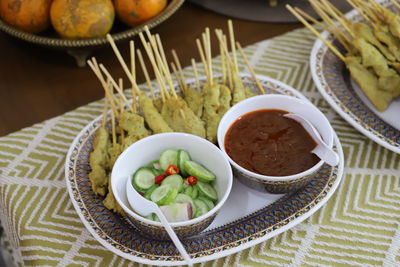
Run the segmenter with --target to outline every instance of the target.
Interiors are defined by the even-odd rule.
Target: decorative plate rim
[[[332,184],[327,183],[318,195],[309,203],[297,211],[286,218],[295,218],[283,226],[278,224],[277,228],[265,233],[261,231],[255,233],[250,236],[234,242],[233,245],[228,244],[229,248],[222,250],[217,248],[215,253],[192,258],[193,263],[198,263],[213,260],[233,254],[253,246],[269,239],[283,232],[288,230],[308,218],[327,202],[336,190],[339,185],[343,175],[344,167],[344,157],[342,147],[340,141],[334,132],[334,144],[336,145],[340,160],[339,165],[333,168],[337,168],[336,177]],[[174,261],[152,260],[141,257],[135,256],[117,249],[97,234],[91,223],[87,221],[80,209],[79,205],[74,196],[73,188],[69,180],[69,173],[70,159],[73,152],[83,135],[103,115],[101,115],[87,124],[76,137],[69,148],[66,159],[65,168],[65,177],[69,194],[74,207],[87,230],[91,233],[94,238],[106,248],[116,254],[126,259],[134,261],[139,263],[160,266],[169,266],[184,265],[185,261]],[[305,96],[291,87],[277,80],[261,75],[256,75],[259,79],[265,82],[274,84],[291,93],[295,96],[305,100],[310,101]],[[251,76],[246,74],[240,76],[251,78]],[[226,226],[223,225],[212,229],[217,229]],[[248,239],[246,242],[242,243],[244,239]],[[266,230],[274,226],[269,226]],[[193,79],[188,80],[188,82]],[[261,236],[256,236],[261,234]]]
[[[337,113],[350,124],[360,132],[370,139],[382,146],[396,153],[400,154],[400,144],[391,144],[395,142],[389,139],[370,127],[368,128],[363,126],[369,126],[369,124],[365,123],[348,109],[343,102],[339,100],[329,87],[322,72],[323,67],[323,57],[328,50],[328,47],[319,39],[317,39],[314,44],[310,54],[310,67],[313,80],[318,90],[324,98]],[[347,13],[346,17],[351,19],[357,16],[358,14],[357,10],[353,10]],[[326,31],[324,31],[321,35],[325,38],[334,40],[333,36]],[[389,5],[390,1],[384,0],[378,0],[379,3],[385,3]],[[363,101],[360,101],[366,108],[370,112],[374,114],[364,103]],[[379,117],[377,116],[384,124],[389,125]],[[323,56],[319,56],[321,53]]]

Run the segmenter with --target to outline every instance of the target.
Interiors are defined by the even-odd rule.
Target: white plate
[[[318,210],[332,195],[340,183],[343,173],[344,162],[341,144],[335,134],[334,146],[340,157],[339,166],[331,167],[325,164],[312,181],[303,188],[295,192],[282,195],[276,195],[255,191],[235,181],[234,182],[231,194],[214,221],[207,229],[198,235],[183,240],[184,246],[197,263],[213,260],[238,252],[262,242],[297,225]],[[67,156],[65,170],[67,187],[73,204],[80,218],[90,233],[105,247],[111,251],[127,259],[144,264],[149,264],[160,266],[180,265],[185,264],[172,242],[153,240],[141,235],[126,219],[106,209],[102,203],[102,198],[95,195],[92,191],[87,175],[90,170],[88,159],[89,155],[92,150],[93,135],[102,122],[102,117],[100,116],[84,128],[75,139],[70,148]],[[305,99],[303,95],[294,89],[275,80],[267,78],[262,78],[261,82],[268,92],[290,95]],[[256,90],[256,85],[248,76],[242,78],[246,86]]]
[[[400,111],[400,102],[399,98],[392,102],[389,109],[384,112],[377,111],[367,99],[358,87],[352,81],[344,63],[336,56],[330,50],[321,40],[317,39],[311,52],[310,61],[310,65],[312,77],[319,91],[325,99],[336,111],[343,118],[364,135],[386,148],[400,154],[400,121],[399,117]],[[362,18],[355,9],[346,15],[351,21],[361,21]],[[336,41],[332,35],[325,31],[321,36],[330,41]],[[390,0],[381,1],[385,5],[391,5]]]

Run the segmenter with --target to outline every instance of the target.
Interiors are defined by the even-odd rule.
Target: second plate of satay
[[[320,22],[299,8],[288,6],[286,7],[318,38],[311,52],[310,66],[313,79],[320,92],[324,97],[338,113],[358,130],[379,144],[400,154],[400,123],[398,116],[400,109],[400,52],[400,4],[393,0],[374,1],[370,0],[346,0],[355,9],[346,15],[335,8],[334,1],[322,0],[309,0],[312,6],[322,19]]]

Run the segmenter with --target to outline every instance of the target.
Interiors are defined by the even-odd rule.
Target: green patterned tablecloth
[[[325,113],[337,132],[343,146],[346,162],[343,180],[336,193],[318,212],[296,227],[265,242],[228,257],[202,264],[206,266],[400,266],[400,156],[378,145],[362,135],[337,115],[323,99],[313,84],[309,69],[309,55],[315,38],[305,29],[300,29],[278,37],[249,46],[245,50],[258,73],[277,79],[298,89]],[[98,101],[44,122],[0,138],[0,218],[4,231],[3,242],[12,256],[15,264],[37,266],[41,265],[62,266],[114,266],[137,265],[109,252],[95,240],[82,224],[69,198],[64,177],[64,164],[67,151],[72,141],[84,126],[102,112],[102,102]],[[189,68],[185,73],[190,74]]]

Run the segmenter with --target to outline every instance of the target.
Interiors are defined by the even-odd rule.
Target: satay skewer
[[[111,106],[112,112],[117,113],[117,111],[113,100],[111,96],[109,96],[108,86],[97,64],[97,63],[94,58],[91,59],[94,61],[87,60],[87,62],[89,66],[92,70],[100,82],[105,92],[106,97],[109,101]]]
[[[165,102],[166,97],[169,97],[168,93],[165,89],[164,91],[164,83],[159,69],[155,60],[154,55],[152,51],[149,43],[147,43],[142,33],[139,33],[139,36],[142,42],[142,44],[146,52],[146,53],[150,60],[150,62],[153,68],[159,88],[163,103],[164,102]]]
[[[132,84],[133,85],[133,89],[137,91],[139,93],[140,91],[136,82],[132,74],[121,55],[119,50],[116,45],[113,39],[110,34],[107,34],[107,39],[109,42],[120,64],[125,72],[125,73]]]
[[[208,81],[210,78],[210,76],[208,71],[207,64],[205,58],[204,52],[200,41],[199,39],[196,39],[196,43],[200,57],[201,60],[204,67],[205,73],[207,77]]]
[[[131,39],[130,44],[130,50],[131,68],[131,74],[134,80],[136,81],[136,75],[135,56],[135,48],[134,43]],[[132,84],[132,108],[134,113],[137,113],[138,109],[137,106],[136,91],[134,88],[134,84]]]
[[[164,74],[164,78],[165,77],[174,97],[177,98],[177,95],[174,89],[174,87],[171,76],[169,70],[168,64],[166,64],[166,60],[163,59],[161,50],[163,50],[162,47],[161,40],[159,44],[157,42],[157,38],[152,35],[149,30],[148,27],[144,27],[145,31],[152,47],[156,59],[159,63],[161,70]],[[165,58],[165,54],[164,52],[164,56]]]
[[[345,46],[348,47],[346,43],[351,43],[351,40],[343,30],[337,26],[333,19],[329,17],[329,16],[323,8],[315,1],[310,1],[310,3],[313,7],[314,9],[331,29],[331,33],[333,31],[337,33],[335,36],[340,35],[338,36],[342,36],[337,39]],[[350,36],[353,37],[353,35]]]
[[[265,90],[258,79],[254,70],[245,54],[239,42],[236,42],[237,47],[248,68],[254,80],[255,81],[258,88],[262,94],[264,94],[266,93]]]
[[[114,147],[117,143],[116,132],[116,122],[115,117],[116,113],[112,112],[111,113],[111,119],[112,137],[112,143]],[[113,90],[113,86],[109,79],[107,79],[107,85],[108,95],[110,98],[110,102],[114,100],[112,100]]]
[[[353,31],[349,25],[350,24],[337,14],[331,7],[331,5],[327,4],[327,1],[323,1],[319,2],[317,1],[313,1],[316,2],[318,6],[319,5],[321,9],[325,10],[326,13],[329,14],[339,22],[347,31],[351,36],[352,37],[354,38],[355,35],[354,35]]]
[[[121,140],[121,144],[124,145],[125,143],[125,134],[123,129],[121,128],[120,127]],[[122,101],[120,101],[120,117],[123,114],[124,110],[124,106]],[[119,87],[122,88],[123,88],[123,79],[121,78],[119,78]],[[138,113],[136,112],[138,111],[134,110],[135,113]],[[135,99],[133,99],[133,102],[135,102]],[[133,88],[132,91],[134,91]]]
[[[390,0],[396,7],[400,9],[400,4],[395,0]]]
[[[152,97],[153,102],[156,99],[154,91],[154,88],[151,81],[145,64],[143,58],[141,51],[138,48],[137,50],[137,54],[139,61],[140,64],[144,75],[146,80],[146,82],[150,90]]]
[[[286,5],[286,8],[301,22],[315,35],[329,48],[330,48],[333,53],[340,58],[343,62],[345,61],[345,57],[330,43],[323,37],[321,35],[318,31],[314,28],[289,5]]]
[[[126,105],[127,106],[128,106],[131,111],[134,112],[133,108],[132,107],[129,103],[129,101],[125,96],[122,89],[120,88],[114,79],[103,64],[99,64],[100,69],[101,69],[108,79],[110,79],[110,80],[112,84],[116,89],[118,93],[119,93]]]
[[[185,88],[184,81],[181,76],[178,72],[176,67],[174,63],[172,61],[171,63],[171,67],[178,83],[182,90],[183,91],[185,91],[184,86]]]
[[[173,56],[175,63],[174,65],[172,62],[172,66],[176,66],[177,74],[179,74],[180,79],[182,84],[181,87],[183,91],[186,90],[186,86],[187,87],[185,82],[186,80],[180,61],[175,50],[173,49],[171,52]]]
[[[234,68],[236,73],[239,73],[239,71],[237,59],[235,45],[235,39],[234,35],[233,26],[232,20],[228,20],[228,27],[230,40],[231,50],[233,58]]]
[[[191,58],[192,67],[194,72],[195,77],[196,87],[198,88],[202,87],[200,86],[199,75],[197,69],[196,63],[194,59],[195,58]]]

